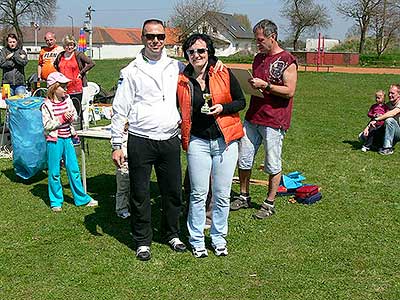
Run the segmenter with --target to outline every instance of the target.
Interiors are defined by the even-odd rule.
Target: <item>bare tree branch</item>
[[[245,14],[238,14],[234,13],[233,16],[239,23],[243,25],[243,27],[251,31],[252,31],[252,28],[251,23],[247,15]]]
[[[23,37],[22,33],[21,26],[25,25],[29,25],[33,21],[42,24],[50,24],[54,21],[57,2],[57,0],[0,0],[0,21],[6,30],[14,30],[22,43]]]
[[[189,28],[202,16],[207,12],[222,12],[224,5],[224,0],[180,0],[175,3],[174,8],[174,12],[171,18],[172,25],[180,28],[184,33]]]
[[[376,50],[378,58],[382,55],[389,45],[395,41],[398,32],[400,28],[400,0],[383,0],[377,8],[376,14],[371,18],[371,27],[375,37],[375,42]]]
[[[301,35],[308,30],[319,28],[328,28],[331,24],[331,20],[326,12],[327,11],[326,7],[320,4],[315,4],[313,0],[285,0],[283,6],[281,10],[281,15],[285,18],[289,20],[289,32],[293,41],[293,46],[294,50],[297,50],[297,45]]]
[[[371,19],[377,12],[377,8],[383,0],[347,0],[345,1],[340,1],[336,6],[337,11],[341,14],[347,18],[352,19],[356,23],[360,30],[360,37],[359,52],[360,54],[364,52],[366,36],[370,25]]]

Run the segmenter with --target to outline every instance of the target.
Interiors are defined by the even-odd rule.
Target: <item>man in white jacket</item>
[[[181,62],[167,57],[164,49],[165,41],[165,29],[161,20],[152,19],[144,22],[142,33],[142,41],[145,47],[132,62],[125,68],[121,72],[118,88],[113,102],[112,133],[112,158],[117,166],[121,166],[124,160],[124,155],[121,149],[125,120],[128,119],[129,126],[128,149],[131,194],[130,198],[132,234],[136,247],[136,257],[140,260],[149,260],[151,256],[150,247],[152,239],[150,189],[150,178],[152,169],[154,165],[161,197],[161,229],[166,242],[176,251],[181,252],[186,251],[186,246],[179,240],[179,219],[181,208],[181,174],[179,128],[180,115],[177,109],[176,100],[177,81],[179,72],[183,70],[184,66]]]

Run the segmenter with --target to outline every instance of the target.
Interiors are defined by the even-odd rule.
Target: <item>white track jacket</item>
[[[156,62],[149,62],[143,57],[142,52],[128,66],[121,70],[118,86],[113,103],[113,112],[111,129],[112,137],[111,141],[114,146],[118,146],[122,144],[124,125],[127,119],[129,123],[128,133],[138,136],[154,140],[167,140],[177,135],[179,131],[180,115],[177,108],[176,94],[178,77],[179,72],[183,71],[185,65],[177,60],[167,57],[164,50],[161,59]]]

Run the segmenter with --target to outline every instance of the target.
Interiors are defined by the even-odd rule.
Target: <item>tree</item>
[[[233,16],[244,28],[250,31],[252,31],[252,26],[250,21],[247,15],[245,14],[238,14],[234,13]]]
[[[207,12],[221,12],[224,6],[224,0],[180,0],[175,4],[173,8],[174,12],[171,18],[172,25],[180,28],[183,33],[187,31],[197,20]]]
[[[30,24],[33,21],[43,24],[49,24],[54,21],[56,8],[57,0],[0,0],[0,19],[6,32],[14,29],[22,44],[23,40],[23,36],[21,26]]]
[[[289,30],[291,38],[293,42],[293,49],[297,51],[298,41],[302,33],[303,33],[307,30],[310,30],[320,28],[325,28],[331,25],[331,20],[326,12],[327,8],[323,5],[314,3],[314,0],[285,0],[281,12],[281,16],[289,20]]]
[[[371,19],[371,28],[375,38],[376,53],[379,58],[387,48],[396,38],[396,34],[400,28],[400,0],[383,0],[377,7],[376,12]]]
[[[371,19],[377,12],[377,8],[383,0],[348,0],[344,1],[340,1],[336,7],[338,12],[343,15],[347,18],[353,19],[356,23],[360,30],[359,51],[360,54],[364,53],[365,43],[366,38],[368,30],[370,25]]]

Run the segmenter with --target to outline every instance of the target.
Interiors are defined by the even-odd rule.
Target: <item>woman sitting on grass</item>
[[[58,72],[53,72],[47,77],[48,91],[47,97],[41,108],[44,127],[47,143],[48,171],[48,187],[51,210],[59,213],[62,209],[63,197],[63,193],[61,181],[60,168],[61,159],[63,159],[69,180],[72,193],[76,205],[97,206],[98,202],[85,193],[81,180],[79,167],[71,136],[77,136],[73,128],[72,123],[77,116],[76,110],[68,94],[66,94],[66,84],[71,81],[62,74]]]

